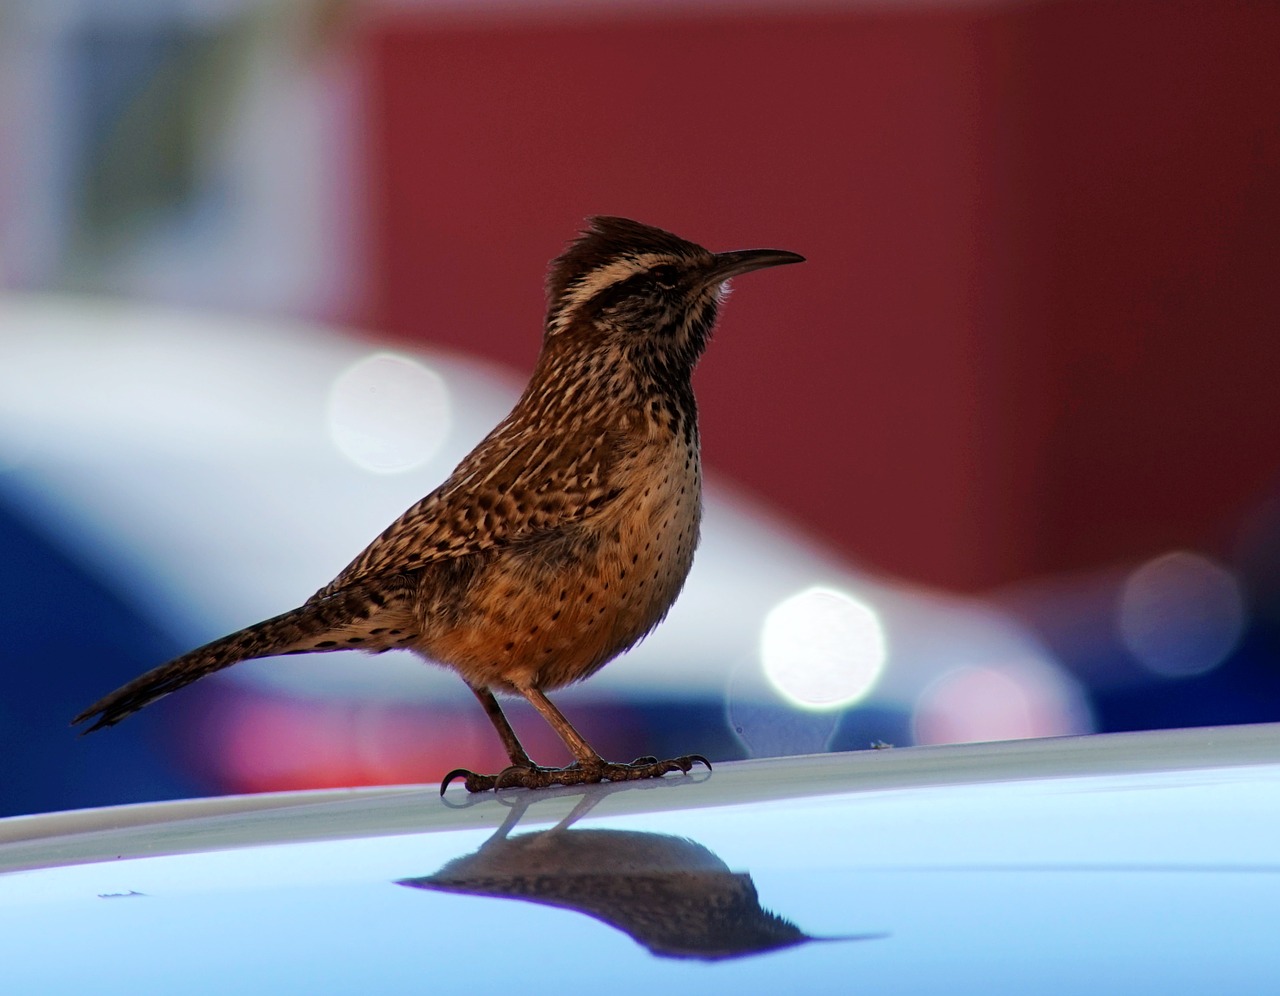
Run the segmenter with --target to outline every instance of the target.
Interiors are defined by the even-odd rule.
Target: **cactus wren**
[[[200,647],[133,680],[86,709],[72,723],[95,720],[86,733],[108,726],[197,679],[248,658],[355,648],[375,653],[403,647],[456,671],[480,700],[512,763],[495,776],[458,769],[445,777],[440,792],[457,776],[471,792],[510,786],[531,787],[651,778],[707,761],[696,754],[662,761],[647,756],[629,764],[605,762],[544,693],[587,677],[647,635],[664,617],[686,580],[698,538],[701,498],[698,425],[691,375],[713,328],[726,280],[752,270],[803,261],[798,254],[769,248],[715,254],[662,230],[621,218],[599,217],[550,265],[544,341],[532,378],[512,412],[464,459],[445,482],[399,517],[336,577],[300,607]],[[500,709],[494,691],[524,696],[555,730],[577,760],[565,768],[544,768],[532,762]]]

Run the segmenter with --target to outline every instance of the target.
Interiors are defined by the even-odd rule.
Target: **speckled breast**
[[[641,450],[618,475],[619,497],[594,518],[534,542],[512,546],[489,559],[477,572],[451,625],[429,627],[426,654],[458,670],[471,684],[511,690],[522,686],[551,689],[588,677],[616,655],[636,643],[662,619],[680,591],[691,566],[698,537],[701,508],[701,482],[697,450],[674,442]]]

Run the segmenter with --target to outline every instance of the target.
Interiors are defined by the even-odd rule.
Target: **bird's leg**
[[[462,778],[468,791],[473,793],[508,787],[542,788],[554,785],[593,784],[605,781],[614,782],[656,778],[673,771],[689,772],[695,763],[701,763],[711,770],[710,762],[699,754],[664,760],[644,756],[629,764],[606,761],[598,754],[543,692],[537,689],[521,689],[521,693],[547,721],[575,757],[575,762],[564,768],[539,767],[531,760],[515,735],[492,692],[486,687],[472,689],[492,722],[512,762],[509,767],[495,775],[483,775],[464,769],[454,769],[441,782],[441,795],[454,778]]]
[[[473,692],[485,710],[486,714],[494,726],[513,765],[533,768],[534,763],[526,752],[506,718],[495,696],[488,687],[472,688]]]
[[[511,761],[511,766],[497,775],[483,775],[464,769],[454,769],[441,782],[441,795],[454,778],[463,778],[467,790],[472,793],[486,791],[495,787],[502,776],[512,769],[534,769],[536,766],[520,742],[491,690],[486,687],[474,687],[469,685],[494,727]]]
[[[528,788],[589,783],[628,781],[660,777],[671,771],[689,772],[695,763],[701,763],[711,770],[710,761],[699,755],[690,755],[661,761],[651,757],[645,757],[628,764],[605,761],[540,689],[525,688],[519,690],[556,732],[575,757],[575,762],[564,768],[522,767],[514,766],[500,775],[497,787],[520,786]]]
[[[573,754],[578,765],[585,767],[601,766],[607,763],[578,732],[558,708],[543,692],[537,689],[520,689],[524,696],[545,719]]]

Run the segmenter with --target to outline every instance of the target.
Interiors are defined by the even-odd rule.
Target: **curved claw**
[[[448,787],[454,779],[461,777],[465,777],[474,773],[466,769],[459,768],[452,770],[443,777],[440,784],[440,795],[443,797]]]
[[[518,765],[510,765],[493,777],[493,789],[497,790],[506,787],[518,787],[523,786],[531,769]]]
[[[681,761],[689,762],[689,767],[682,769],[687,773],[691,768],[694,762],[701,763],[709,772],[713,770],[712,765],[708,759],[701,755],[695,754],[682,757]]]
[[[458,768],[451,771],[442,779],[439,794],[443,797],[450,783],[457,778],[463,778],[464,786],[468,792],[475,793],[482,792],[494,787],[496,780],[495,776],[478,774],[467,769]]]

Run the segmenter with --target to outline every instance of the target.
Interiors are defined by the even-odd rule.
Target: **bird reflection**
[[[655,955],[672,958],[729,959],[786,948],[814,940],[863,939],[878,935],[815,939],[784,918],[762,908],[751,875],[733,871],[708,848],[682,837],[641,831],[571,828],[605,793],[592,793],[552,829],[510,836],[529,803],[518,805],[495,834],[473,853],[454,859],[432,875],[401,880],[396,884],[442,892],[522,900],[581,912],[626,933]]]

